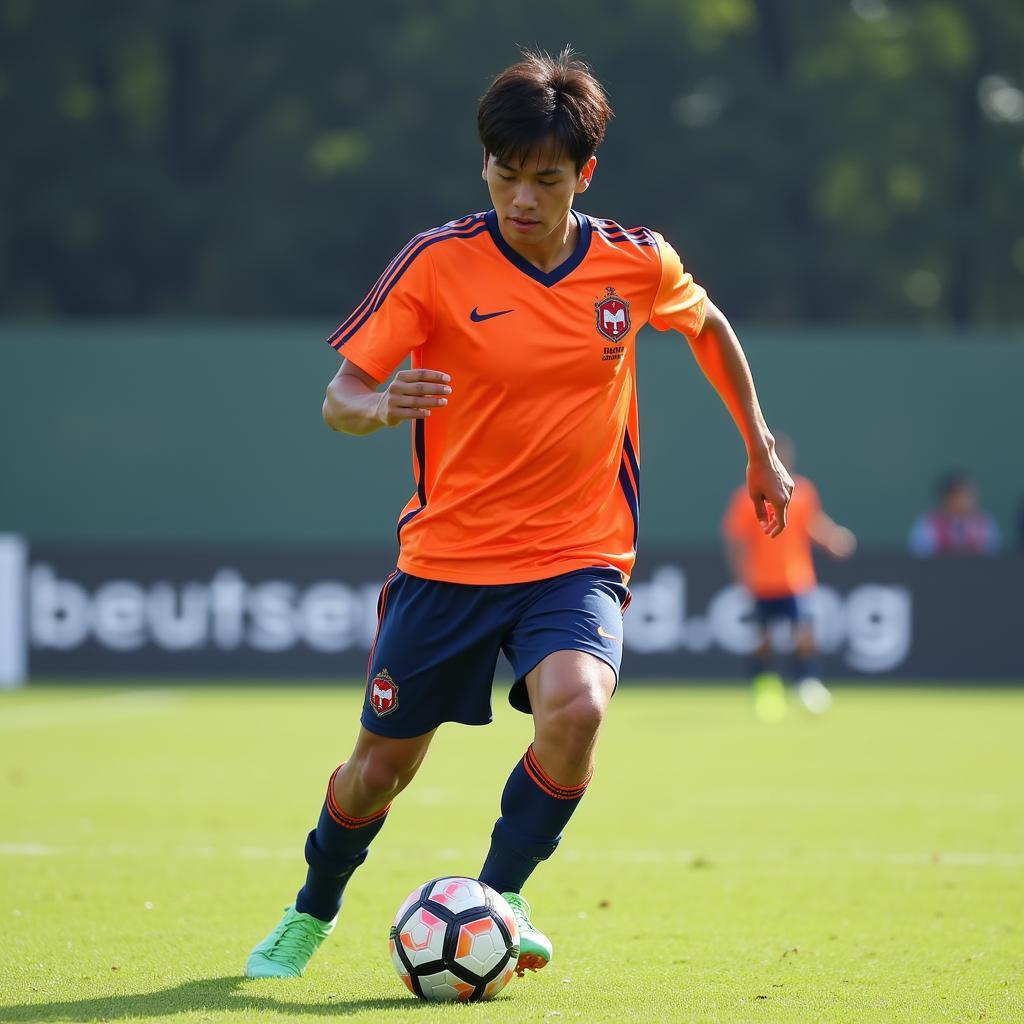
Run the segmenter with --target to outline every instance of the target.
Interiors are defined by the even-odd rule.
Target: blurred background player
[[[980,507],[976,486],[968,474],[959,471],[948,474],[941,479],[936,487],[937,503],[935,508],[920,516],[913,524],[908,541],[909,552],[922,557],[928,557],[946,554],[992,554],[999,549],[1001,542],[1000,532],[992,516]]]
[[[746,486],[736,488],[722,521],[726,555],[733,576],[752,593],[760,631],[758,645],[753,656],[752,672],[756,711],[763,720],[774,721],[784,716],[786,705],[784,681],[775,666],[774,625],[780,622],[789,623],[793,650],[792,672],[799,700],[813,713],[824,713],[832,703],[831,695],[820,679],[815,639],[806,598],[817,584],[811,548],[817,544],[835,558],[849,558],[857,546],[852,531],[837,524],[823,511],[815,484],[804,476],[794,476],[795,488],[788,511],[786,531],[774,538],[764,533],[752,509]],[[784,464],[792,470],[797,455],[791,439],[779,435],[775,446]]]

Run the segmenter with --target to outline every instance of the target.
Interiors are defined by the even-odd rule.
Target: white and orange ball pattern
[[[476,879],[454,876],[432,880],[414,890],[399,908],[390,931],[391,957],[399,976],[412,993],[421,998],[433,1001],[474,1001],[490,999],[505,987],[513,977],[519,953],[519,934],[513,912],[502,896]]]

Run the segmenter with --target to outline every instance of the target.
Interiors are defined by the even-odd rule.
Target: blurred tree
[[[19,314],[310,314],[342,317],[408,235],[488,203],[476,170],[475,99],[522,45],[577,46],[607,84],[616,113],[586,210],[663,229],[733,317],[772,321],[1007,321],[1024,319],[1024,9],[1019,0],[856,0],[828,5],[810,0],[593,0],[586,9],[527,0],[513,8],[462,1],[381,0],[369,6],[318,0],[107,0],[102,4],[0,0],[0,198],[0,311]]]

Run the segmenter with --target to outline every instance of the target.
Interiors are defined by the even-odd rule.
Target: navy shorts
[[[794,594],[773,598],[756,598],[755,603],[755,615],[761,625],[766,627],[774,621],[787,621],[795,625],[809,621],[809,611],[804,594]]]
[[[427,733],[446,721],[479,726],[491,722],[491,691],[499,652],[503,652],[511,664],[516,678],[508,700],[518,711],[531,712],[524,677],[548,655],[562,650],[586,651],[610,665],[618,677],[622,648],[622,614],[630,595],[616,569],[597,568],[578,570],[548,579],[525,583],[480,586],[428,580],[395,571],[384,584],[378,603],[378,630],[371,650],[361,723],[370,732],[394,738],[409,738]]]

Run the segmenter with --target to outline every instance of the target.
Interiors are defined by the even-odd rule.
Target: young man
[[[831,705],[832,697],[818,676],[816,646],[806,598],[817,584],[811,546],[818,545],[835,558],[847,558],[855,552],[856,540],[851,531],[835,523],[822,509],[816,488],[808,478],[798,475],[789,508],[786,533],[774,542],[764,535],[742,487],[734,493],[722,521],[727,560],[736,579],[752,593],[760,631],[758,646],[754,653],[752,670],[756,712],[764,721],[777,721],[785,715],[786,705],[783,678],[774,670],[772,627],[777,622],[789,623],[793,646],[793,670],[798,698],[811,713],[824,713]],[[775,447],[784,464],[792,470],[797,455],[790,439],[779,435]]]
[[[659,234],[575,213],[572,201],[590,187],[610,110],[600,83],[567,51],[557,58],[531,53],[497,77],[479,103],[484,180],[494,208],[419,234],[399,253],[361,304],[329,339],[345,361],[329,387],[322,413],[331,429],[357,435],[412,421],[415,492],[398,519],[401,554],[379,597],[379,630],[371,651],[361,724],[351,756],[332,774],[320,819],[306,841],[307,879],[284,918],[248,958],[249,976],[297,976],[334,925],[346,883],[383,825],[392,800],[413,780],[439,724],[489,722],[492,679],[499,651],[509,657],[516,677],[509,702],[534,717],[534,741],[508,777],[480,879],[504,895],[515,911],[521,932],[520,970],[543,968],[552,956],[551,942],[532,925],[521,889],[536,866],[551,855],[592,777],[597,734],[618,679],[624,609],[637,536],[640,476],[635,377],[636,334],[645,323],[681,331],[735,420],[747,446],[749,493],[764,531],[781,533],[792,486],[762,415],[745,358],[731,328]],[[391,375],[411,353],[411,368]]]

